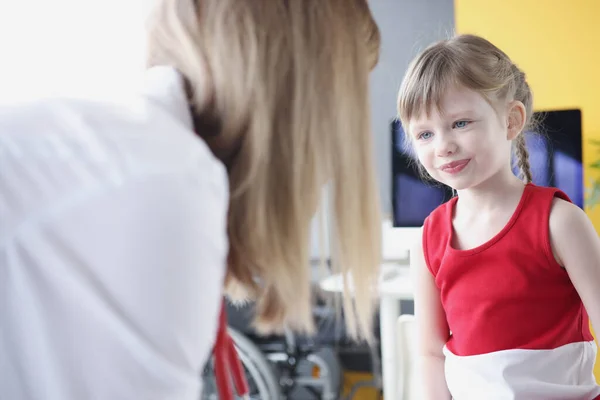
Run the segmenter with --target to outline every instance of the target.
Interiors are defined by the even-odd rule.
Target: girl
[[[600,243],[592,225],[582,210],[571,203],[565,194],[554,188],[539,187],[532,184],[523,132],[532,124],[532,94],[523,72],[499,49],[482,37],[462,35],[430,46],[412,62],[402,84],[399,95],[399,113],[421,167],[430,177],[457,190],[457,196],[431,213],[422,229],[422,240],[412,248],[411,265],[416,271],[416,311],[420,336],[421,371],[427,399],[487,399],[559,400],[600,398],[600,392],[593,375],[596,346],[590,331],[588,313],[594,325],[600,329]],[[511,161],[513,153],[521,172],[522,181],[512,174]]]
[[[158,0],[149,23],[149,68],[145,93],[113,103],[98,100],[50,99],[0,108],[0,399],[102,399],[199,399],[201,371],[213,347],[224,288],[229,294],[240,288],[256,301],[256,323],[264,332],[279,331],[285,325],[299,331],[312,330],[309,258],[309,228],[325,183],[330,184],[340,266],[354,277],[356,302],[346,301],[352,333],[365,336],[370,332],[373,293],[379,264],[381,221],[372,160],[367,76],[378,60],[379,34],[366,0]]]

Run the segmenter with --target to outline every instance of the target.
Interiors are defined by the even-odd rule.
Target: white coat
[[[168,67],[157,67],[149,70],[145,93],[117,102],[98,102],[86,100],[47,99],[0,109],[0,399],[15,400],[198,400],[201,389],[200,372],[211,351],[216,331],[228,246],[226,231],[228,188],[226,170],[194,132],[180,74]]]

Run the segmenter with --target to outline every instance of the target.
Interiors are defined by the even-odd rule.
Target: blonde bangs
[[[426,50],[410,64],[401,86],[398,97],[398,112],[403,125],[407,128],[409,121],[422,115],[429,116],[433,109],[442,112],[442,100],[449,88],[460,83],[460,73],[446,52],[438,46],[433,46]]]

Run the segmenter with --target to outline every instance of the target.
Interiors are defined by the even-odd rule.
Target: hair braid
[[[529,161],[529,153],[526,146],[525,138],[523,133],[520,133],[516,139],[516,154],[517,164],[520,170],[520,178],[526,183],[532,183],[532,174]]]

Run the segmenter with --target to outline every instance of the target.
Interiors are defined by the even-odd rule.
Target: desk
[[[380,319],[383,390],[384,400],[394,400],[398,391],[396,387],[397,375],[395,342],[396,338],[395,328],[397,320],[400,315],[400,300],[414,300],[413,287],[408,266],[404,263],[384,263],[381,267],[381,275],[379,284],[380,306]],[[321,289],[328,292],[339,293],[343,291],[342,275],[336,274],[323,279],[320,283]],[[352,291],[352,283],[349,281],[349,290]]]

